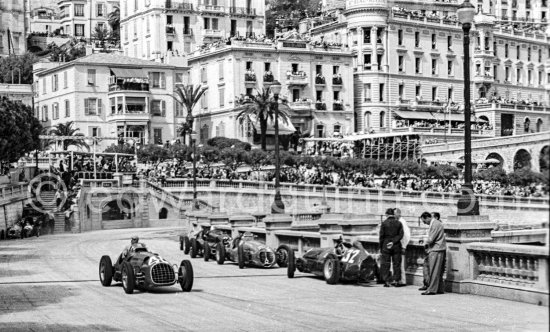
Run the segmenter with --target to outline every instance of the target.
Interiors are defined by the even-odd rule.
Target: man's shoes
[[[406,285],[407,284],[397,283],[392,286],[397,287],[405,287]]]
[[[426,292],[428,291],[421,293],[421,295],[436,295],[436,293],[430,292]]]
[[[390,284],[389,283],[385,283],[384,286],[385,287],[390,287]]]
[[[426,291],[427,289],[427,287],[425,286],[422,287],[417,290],[422,291]]]

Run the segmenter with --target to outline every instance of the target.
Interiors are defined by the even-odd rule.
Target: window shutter
[[[166,117],[166,102],[163,100],[161,103],[161,115],[162,117]]]
[[[88,101],[89,101],[88,99],[84,99],[85,109],[85,115],[89,115],[89,105]]]
[[[103,136],[101,134],[101,127],[98,127],[97,130],[97,136],[99,137]]]
[[[164,89],[166,88],[165,73],[160,73],[160,88]]]
[[[89,131],[88,136],[92,137],[93,135],[93,127],[88,127]]]
[[[101,115],[102,113],[102,99],[97,99],[97,115]]]

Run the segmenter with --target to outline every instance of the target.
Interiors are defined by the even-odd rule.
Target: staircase
[[[57,211],[57,206],[55,196],[55,191],[41,191],[39,197],[40,195],[40,201],[42,205],[42,208],[44,211],[53,212],[54,216],[54,234],[65,233],[65,213]]]
[[[65,213],[63,212],[55,212],[54,215],[54,234],[58,234],[66,232],[65,231]]]

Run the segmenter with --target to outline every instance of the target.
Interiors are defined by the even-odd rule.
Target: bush
[[[251,149],[251,144],[249,143],[243,142],[237,139],[233,139],[224,137],[216,137],[209,139],[207,142],[208,145],[219,148],[221,150],[232,147],[237,148],[239,148],[246,151],[250,151]]]
[[[504,184],[508,182],[508,177],[505,171],[500,166],[498,167],[492,167],[481,171],[474,174],[474,179],[477,180],[495,182],[499,182]]]
[[[518,186],[527,186],[534,183],[548,183],[548,175],[546,174],[534,172],[529,169],[524,168],[515,171],[508,176],[508,180],[511,185]]]

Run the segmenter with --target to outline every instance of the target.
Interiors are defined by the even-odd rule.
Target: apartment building
[[[514,22],[519,23],[547,23],[550,18],[550,1],[546,0],[478,0],[472,2],[477,8],[478,13],[481,13],[493,16],[500,21],[512,23]]]
[[[202,98],[195,125],[202,142],[214,136],[224,136],[254,143],[252,129],[258,125],[257,121],[236,118],[239,112],[235,99],[242,95],[252,95],[270,86],[274,80],[279,80],[283,88],[279,97],[287,102],[280,107],[288,112],[291,118],[290,123],[280,122],[281,133],[290,134],[297,130],[309,136],[320,137],[330,137],[352,133],[354,129],[352,54],[340,45],[315,45],[304,40],[294,31],[276,41],[241,41],[233,40],[228,43],[218,43],[194,52],[189,58],[191,83],[208,85],[207,94]],[[269,124],[268,135],[274,135],[273,124]]]
[[[356,132],[385,132],[400,131],[425,132],[436,131],[462,138],[464,117],[462,111],[464,102],[463,89],[463,32],[455,14],[460,2],[454,0],[406,1],[365,0],[346,2],[346,9],[313,21],[314,25],[308,27],[312,39],[338,43],[349,46],[355,56],[353,60]],[[549,57],[550,45],[550,36],[537,24],[512,25],[503,23],[481,11],[476,16],[471,37],[471,98],[475,104],[474,127],[474,137],[509,135],[550,129],[549,105],[550,71]],[[540,0],[540,8],[545,2]]]
[[[25,17],[25,2],[18,0],[4,0],[0,2],[0,56],[5,56],[11,54],[23,54],[26,50],[26,36],[28,32]]]
[[[154,143],[159,144],[176,138],[178,124],[184,121],[183,108],[174,100],[174,90],[177,85],[186,82],[188,68],[175,66],[107,53],[95,53],[67,63],[38,63],[34,66],[35,88],[35,116],[41,120],[44,126],[52,126],[74,120],[76,126],[85,136],[131,138],[142,144]],[[114,143],[113,141],[103,141],[100,145],[104,148]]]
[[[254,38],[265,33],[265,1],[247,0],[147,0],[143,1],[133,0],[121,0],[121,40],[124,54],[129,56],[146,59],[156,59],[165,58],[168,52],[181,55],[191,53],[198,46],[237,36]]]
[[[91,38],[96,27],[97,26],[108,28],[108,14],[120,6],[119,0],[58,0],[60,24],[60,33],[80,38]]]

